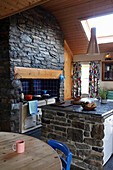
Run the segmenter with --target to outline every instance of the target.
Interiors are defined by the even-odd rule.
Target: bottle
[[[25,100],[24,99],[24,94],[21,90],[21,101]]]

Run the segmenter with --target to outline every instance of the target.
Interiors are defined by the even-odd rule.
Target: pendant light
[[[87,55],[88,54],[100,53],[98,43],[97,45],[96,32],[96,28],[94,27],[92,28],[91,29],[91,36],[88,47],[87,51]]]

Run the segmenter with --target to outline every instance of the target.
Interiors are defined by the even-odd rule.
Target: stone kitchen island
[[[94,102],[97,103],[97,108],[93,111],[84,111],[81,105],[74,105],[68,104],[71,102],[66,100],[65,105],[66,106],[60,105],[56,105],[54,104],[43,107],[42,120],[43,124],[42,125],[42,140],[46,141],[46,142],[50,139],[54,139],[62,142],[66,144],[69,148],[73,155],[72,162],[71,170],[102,170],[103,168],[105,150],[105,146],[104,142],[106,137],[105,128],[105,122],[108,118],[112,117],[113,111],[113,102],[109,102],[106,104],[101,104],[97,101]]]

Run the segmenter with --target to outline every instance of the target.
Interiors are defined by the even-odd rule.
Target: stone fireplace
[[[45,9],[41,7],[36,7],[31,9],[7,18],[0,21],[0,77],[1,81],[0,82],[0,130],[4,131],[8,131],[19,132],[20,107],[19,89],[13,87],[12,82],[14,79],[14,67],[21,67],[36,68],[45,69],[64,70],[64,39],[62,31],[56,19],[52,14],[52,13]],[[60,100],[63,100],[64,94],[64,85],[62,82],[59,89],[60,91]]]

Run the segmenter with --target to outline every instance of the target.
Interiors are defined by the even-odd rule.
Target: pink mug
[[[23,153],[24,152],[25,142],[22,140],[20,140],[15,142],[17,143],[12,145],[12,149],[18,153]],[[16,145],[16,149],[14,148]]]

